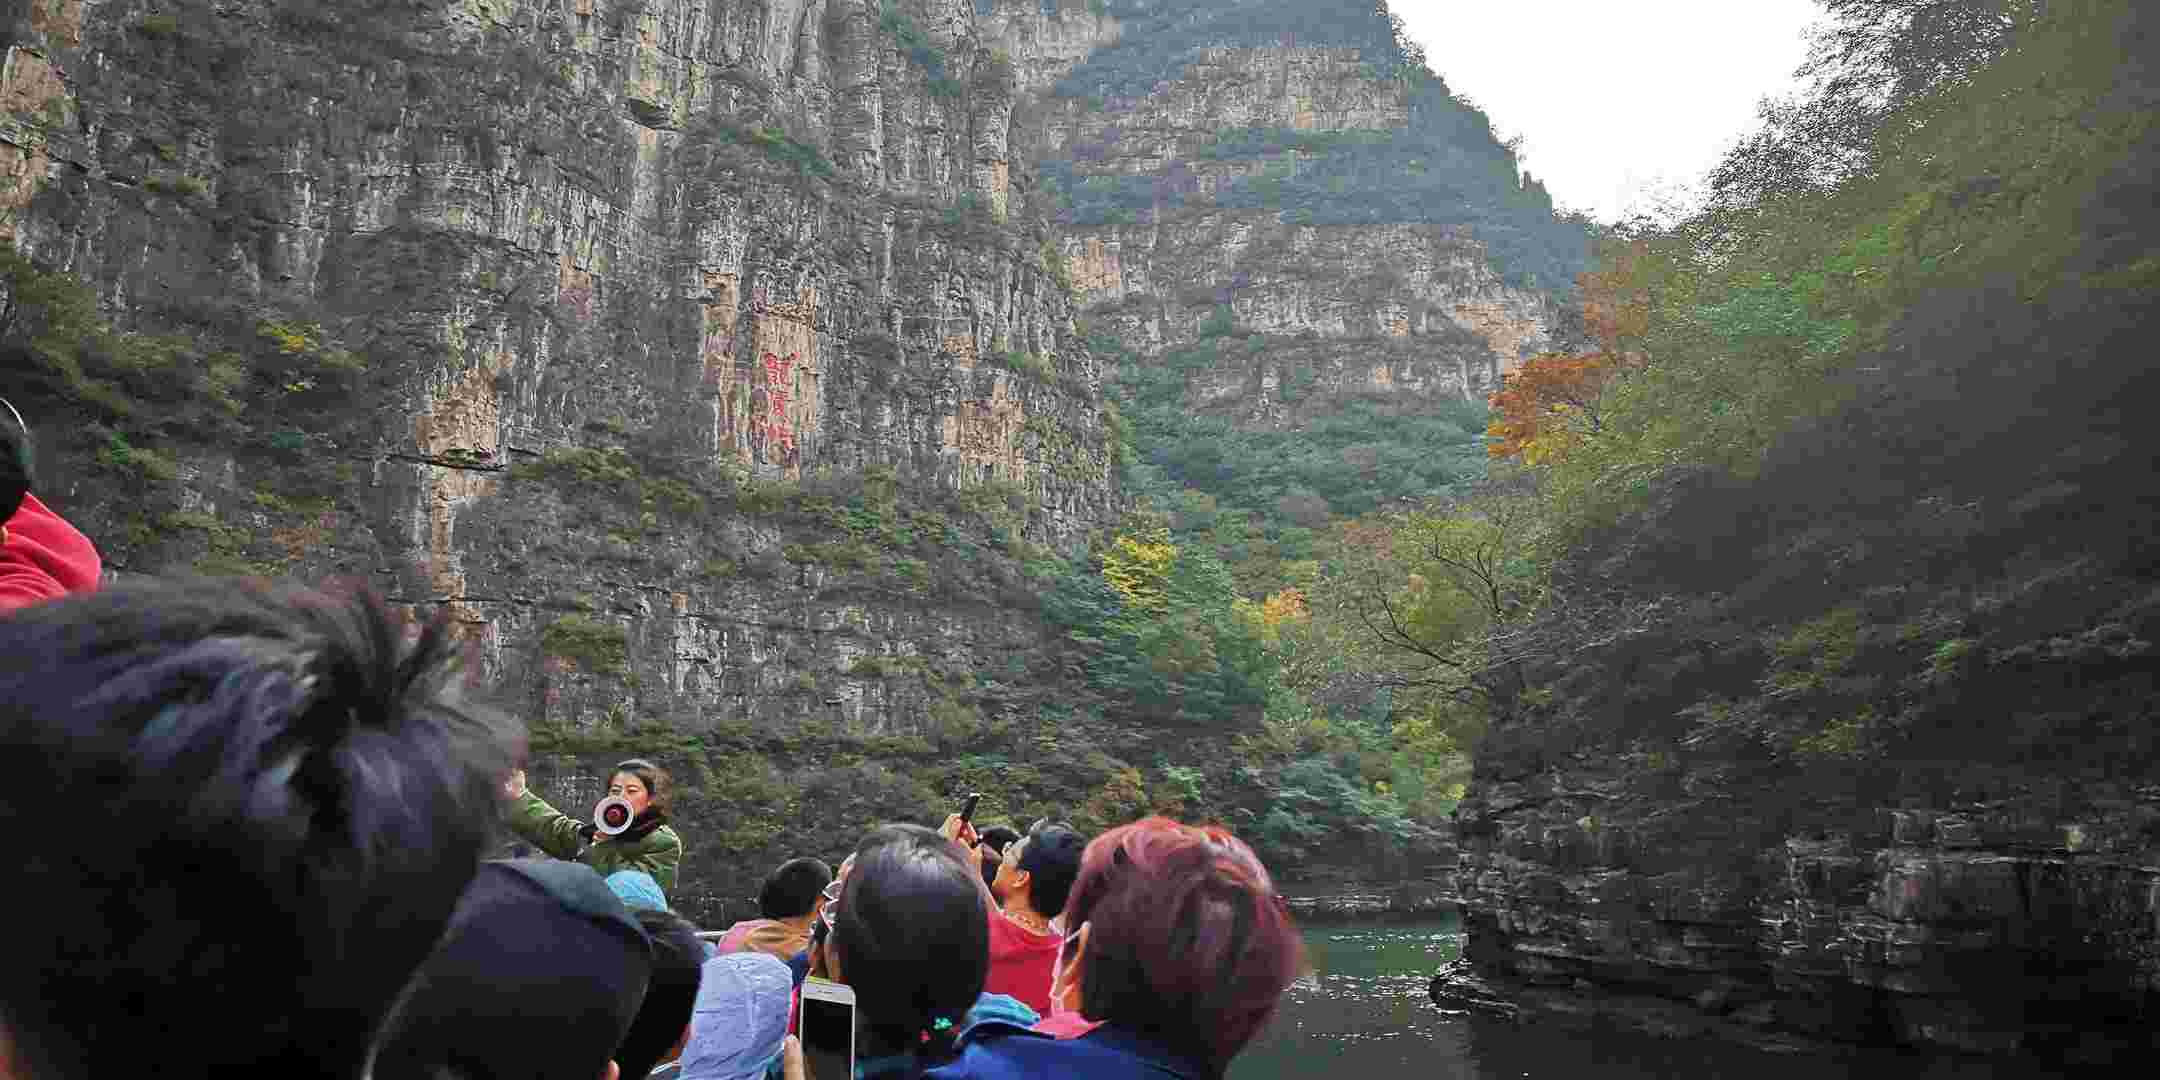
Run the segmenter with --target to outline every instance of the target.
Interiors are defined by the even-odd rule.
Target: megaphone
[[[636,815],[634,807],[628,800],[618,796],[610,796],[600,801],[596,806],[592,822],[599,833],[610,837],[620,835],[629,829]]]

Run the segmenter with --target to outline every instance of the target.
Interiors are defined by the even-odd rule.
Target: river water
[[[1458,954],[1461,942],[1457,924],[1450,921],[1358,927],[1311,927],[1305,937],[1315,974],[1295,984],[1273,1026],[1232,1063],[1228,1080],[1328,1077],[1343,1080],[1539,1080],[1648,1080],[1654,1078],[1740,1077],[1746,1080],[1825,1080],[1834,1076],[1867,1080],[2005,1080],[2047,1074],[2019,1062],[1875,1051],[1849,1053],[1773,1054],[1713,1039],[1666,1039],[1619,1031],[1588,1031],[1444,1013],[1427,996],[1431,973]]]

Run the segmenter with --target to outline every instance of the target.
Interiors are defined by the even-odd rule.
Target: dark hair
[[[439,616],[408,640],[404,623],[368,592],[344,597],[237,581],[143,580],[21,609],[0,620],[0,820],[21,823],[0,873],[0,892],[42,910],[37,932],[16,936],[0,969],[0,1008],[9,1038],[32,1075],[53,1078],[262,1068],[271,1073],[360,1076],[385,1016],[444,930],[479,862],[509,759],[510,722],[461,699],[454,646]]]
[[[765,880],[759,894],[759,906],[762,917],[775,920],[799,917],[810,913],[815,907],[822,891],[833,879],[833,871],[829,865],[815,858],[802,857],[789,860],[774,870]]]
[[[886,825],[872,831],[858,848],[838,906],[830,941],[844,982],[854,989],[863,1026],[893,1053],[904,1049],[935,1055],[947,1052],[961,1019],[982,994],[988,972],[988,903],[977,873],[962,861],[952,844],[933,830],[911,825]]]
[[[1035,911],[1046,918],[1054,918],[1064,910],[1071,889],[1080,869],[1086,841],[1076,830],[1059,825],[1048,825],[1035,828],[1023,842],[1017,867],[1030,875],[1029,900]]]
[[[652,974],[639,1011],[614,1055],[622,1080],[642,1080],[683,1037],[690,1023],[707,950],[693,923],[670,911],[644,910],[633,914],[652,945]]]
[[[1067,907],[1067,926],[1088,928],[1081,1009],[1085,1017],[1143,1033],[1206,1062],[1219,1074],[1274,1014],[1282,993],[1304,968],[1302,941],[1264,866],[1250,848],[1220,827],[1189,827],[1156,816],[1108,831],[1088,846]]]
[[[1021,836],[1019,832],[1007,826],[991,826],[979,831],[978,837],[983,847],[1001,855],[1006,847]],[[982,862],[982,875],[986,886],[994,886],[999,863],[995,860]]]
[[[672,792],[672,781],[667,771],[646,759],[632,758],[619,763],[609,774],[610,783],[615,775],[626,773],[633,775],[645,786],[648,796],[647,816],[657,820],[664,820],[670,808]]]

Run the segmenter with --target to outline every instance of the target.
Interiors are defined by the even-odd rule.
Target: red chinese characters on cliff
[[[763,355],[764,384],[759,395],[754,395],[752,401],[751,431],[766,462],[794,465],[798,462],[797,435],[791,412],[795,370],[800,356],[792,353],[783,358],[769,352]]]

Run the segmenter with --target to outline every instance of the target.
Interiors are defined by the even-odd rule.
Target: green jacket
[[[604,877],[620,870],[639,870],[652,875],[664,893],[672,894],[684,846],[670,826],[662,825],[635,841],[601,837],[588,845],[579,829],[582,823],[560,812],[528,789],[509,811],[509,825],[520,836],[554,857],[585,863]]]

